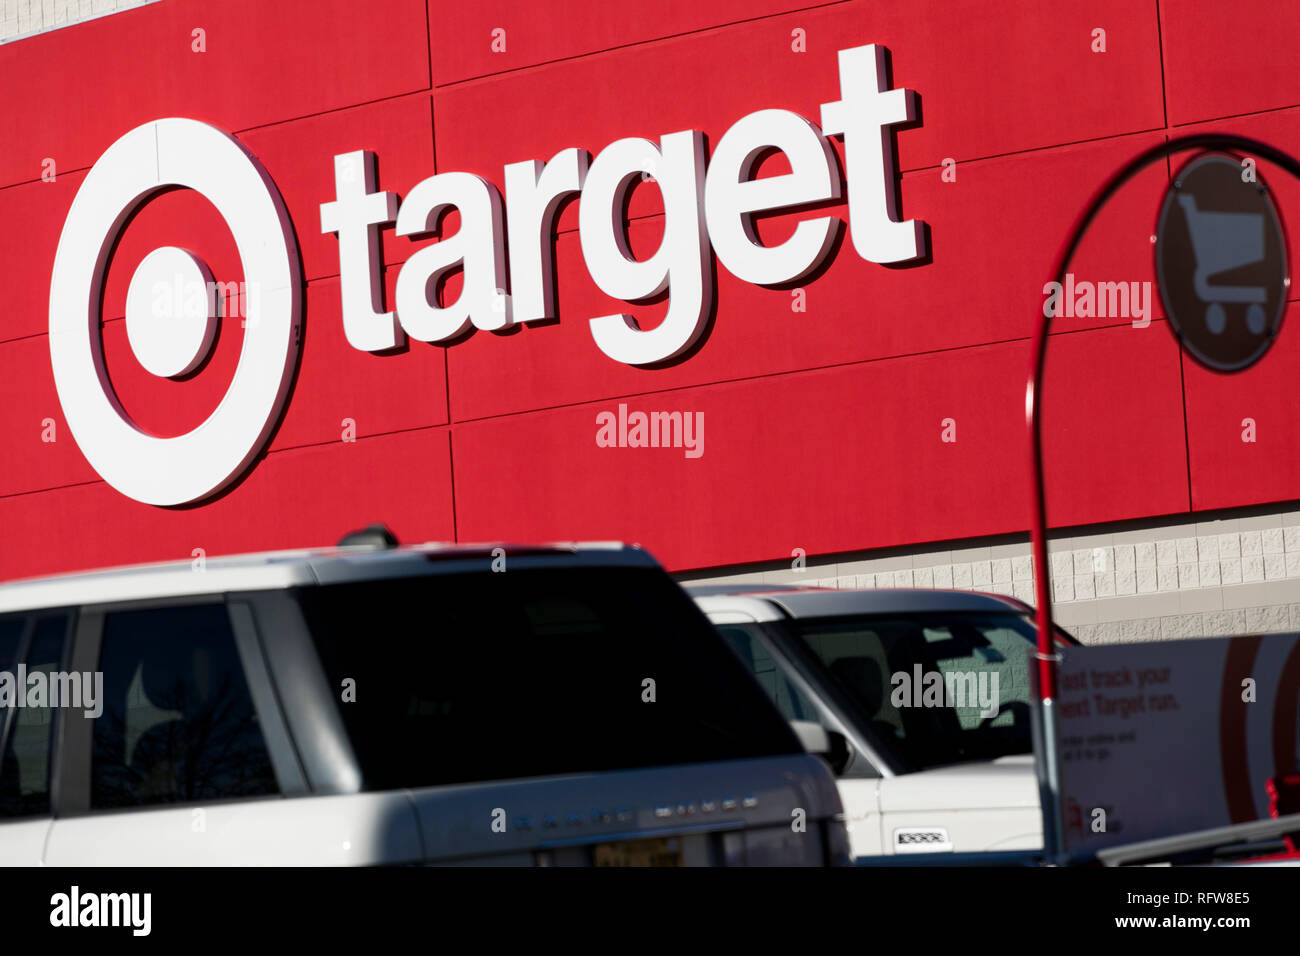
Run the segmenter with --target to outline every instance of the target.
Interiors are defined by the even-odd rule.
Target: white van
[[[811,752],[823,753],[837,773],[854,857],[914,853],[1030,850],[1042,846],[1042,819],[1032,752],[1029,667],[1037,636],[1031,608],[1011,598],[968,592],[921,589],[825,589],[764,586],[688,585],[687,589],[800,734]],[[1073,643],[1062,631],[1057,640]]]
[[[834,780],[820,759],[804,753],[797,738],[682,591],[650,557],[636,548],[599,544],[529,548],[445,546],[391,547],[384,544],[181,562],[17,582],[0,586],[0,673],[10,674],[10,693],[0,714],[0,864],[59,865],[277,864],[690,865],[847,863],[847,839]]]

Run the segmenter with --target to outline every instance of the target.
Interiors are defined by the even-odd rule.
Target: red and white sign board
[[[1300,634],[1265,635],[1068,649],[1061,664],[1059,693],[1061,788],[1067,849],[1073,853],[1269,817],[1268,778],[1296,770],[1300,695]]]

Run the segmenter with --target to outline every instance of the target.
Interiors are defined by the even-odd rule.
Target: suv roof
[[[1013,597],[968,591],[917,588],[883,589],[834,589],[763,585],[686,585],[686,589],[706,612],[733,611],[747,613],[756,620],[773,620],[784,617],[809,618],[863,614],[937,612],[996,612],[1027,613],[1032,609]]]
[[[193,560],[177,560],[39,577],[0,584],[0,612],[240,591],[277,589],[371,579],[480,570],[500,547],[513,567],[562,566],[615,566],[658,567],[653,558],[638,547],[615,542],[556,543],[541,545],[519,545],[503,543],[456,544],[432,543],[391,548],[341,547],[263,552],[206,558],[198,569]]]

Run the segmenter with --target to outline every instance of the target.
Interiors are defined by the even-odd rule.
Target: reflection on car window
[[[49,792],[49,763],[51,751],[51,733],[55,711],[49,707],[28,707],[14,710],[2,767],[0,767],[0,816],[19,816],[46,814],[50,813]],[[28,675],[40,672],[48,674],[59,669],[68,622],[66,615],[43,616],[36,621],[29,650],[24,661]]]
[[[17,663],[17,656],[26,623],[26,617],[17,616],[0,617],[0,671],[15,672]]]
[[[753,674],[786,719],[819,722],[819,717],[813,704],[786,675],[769,653],[761,639],[743,626],[733,625],[718,626],[719,631]]]
[[[994,613],[924,613],[905,616],[872,616],[796,622],[807,646],[857,708],[865,731],[906,772],[970,760],[984,760],[1032,751],[1029,721],[1029,656],[1036,636],[1032,625],[1019,615]],[[925,695],[926,687],[943,687],[943,693]]]
[[[106,615],[100,666],[104,676],[104,711],[95,724],[92,758],[92,807],[102,808],[224,799],[276,793],[276,783],[223,605],[200,605],[113,613]]]
[[[27,622],[24,616],[0,617],[0,673],[16,674],[21,643]],[[6,758],[7,754],[0,754],[0,817],[17,815],[21,806],[19,776],[11,760]],[[15,708],[0,706],[0,741],[6,740],[6,724],[18,712]]]

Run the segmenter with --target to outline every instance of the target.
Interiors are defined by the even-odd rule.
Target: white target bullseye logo
[[[52,274],[49,312],[50,350],[56,388],[69,428],[87,460],[107,482],[128,497],[151,505],[172,506],[202,500],[221,489],[239,475],[265,445],[286,400],[297,355],[302,298],[298,250],[283,202],[269,176],[232,136],[214,127],[191,119],[167,118],[136,127],[112,144],[89,171],[72,204],[61,235]],[[172,186],[196,190],[215,206],[231,230],[244,271],[243,346],[230,388],[208,419],[186,434],[163,439],[136,427],[112,390],[104,360],[99,326],[101,293],[110,256],[122,228],[136,210],[157,193]],[[210,352],[217,330],[211,270],[191,251],[166,245],[146,255],[133,274],[127,293],[126,330],[131,350],[147,372],[162,377],[178,377],[197,370]]]

